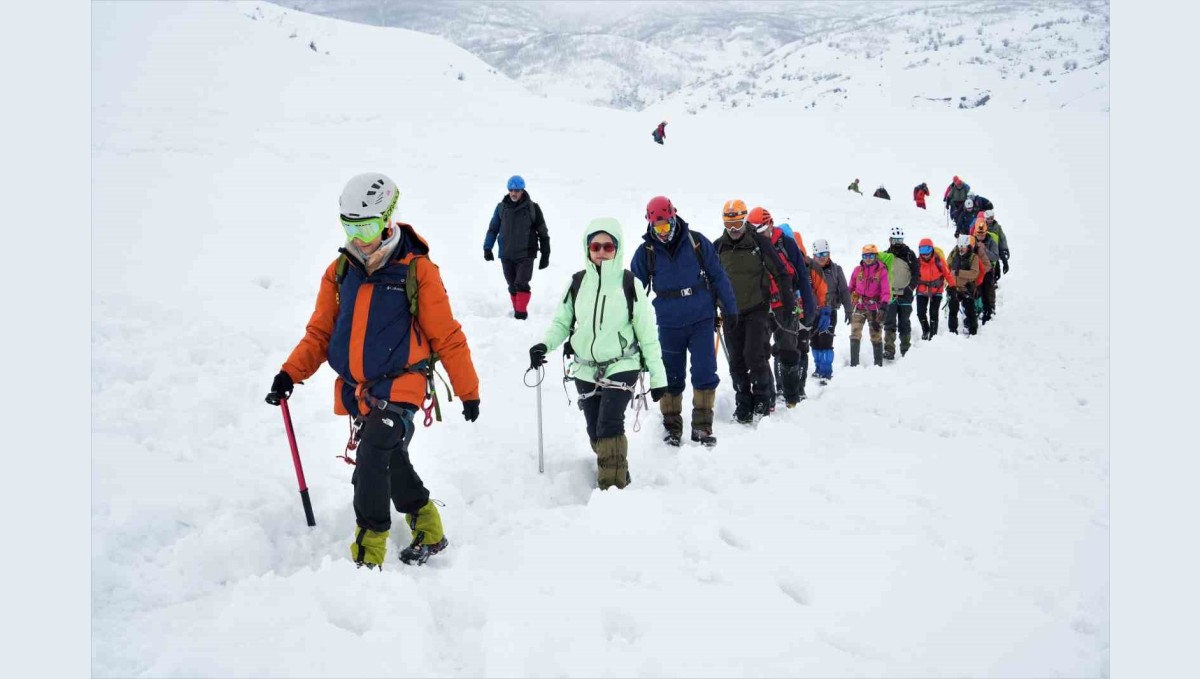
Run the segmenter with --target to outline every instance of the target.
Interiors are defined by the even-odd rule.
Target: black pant
[[[768,345],[773,321],[771,319],[766,305],[761,305],[755,309],[738,315],[738,320],[734,328],[725,327],[725,339],[729,352],[729,360],[732,382],[736,392],[743,394],[771,395],[772,376],[769,361]]]
[[[948,323],[949,333],[957,333],[958,325],[958,316],[960,305],[964,307],[966,314],[966,327],[969,333],[973,335],[977,333],[977,315],[974,302],[974,297],[970,294],[956,290],[948,290],[947,295],[948,301],[947,305],[949,318]]]
[[[930,296],[924,295],[917,295],[917,314],[923,333],[931,333],[936,334],[939,320],[939,315],[942,299],[942,295],[936,295]]]
[[[995,263],[991,271],[986,273],[981,287],[979,293],[983,300],[983,319],[986,323],[990,319],[995,309],[995,275],[998,271],[999,264]]]
[[[403,413],[373,408],[361,428],[361,437],[357,451],[356,466],[352,476],[354,491],[353,505],[359,527],[378,532],[390,531],[391,515],[388,504],[389,498],[399,512],[415,513],[429,501],[429,492],[411,464],[408,448],[415,429],[412,419],[416,407],[405,403]]]
[[[520,292],[530,292],[530,282],[533,273],[535,258],[509,259],[501,258],[502,269],[507,282],[510,295]]]
[[[576,378],[575,382],[581,398],[578,403],[585,416],[587,433],[591,441],[624,435],[624,412],[634,394],[631,390],[612,388],[601,388],[597,391],[597,384]],[[626,385],[632,385],[637,381],[638,371],[627,371],[614,374],[607,379]],[[582,397],[593,392],[596,392],[587,398]]]
[[[838,320],[837,309],[831,309],[830,320],[830,326],[827,331],[818,333],[814,329],[811,341],[811,348],[818,350],[832,349]]]
[[[906,298],[907,294],[891,301],[886,308],[884,318],[884,331],[895,333],[898,328],[901,336],[906,337],[911,335],[911,328],[912,298]]]

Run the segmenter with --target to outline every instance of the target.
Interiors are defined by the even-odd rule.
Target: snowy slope
[[[1108,111],[1109,4],[1095,0],[1044,2],[997,2],[993,0],[900,1],[780,1],[534,2],[508,3],[472,0],[431,3],[396,3],[373,0],[286,0],[285,4],[303,11],[370,24],[402,27],[440,35],[458,44],[536,93],[560,99],[662,115],[664,109],[697,113],[740,106],[775,105],[793,111],[870,110],[884,103],[889,109],[942,110],[983,105],[1012,110]]]
[[[794,118],[764,110],[716,112],[672,125],[667,146],[653,145],[639,115],[537,99],[457,47],[430,36],[305,16],[261,3],[97,3],[93,4],[92,557],[92,662],[95,676],[687,675],[692,676],[1093,676],[1107,673],[1109,631],[1107,391],[1107,299],[1079,294],[1077,282],[1102,270],[1107,257],[1108,116],[1094,113],[1017,114],[1000,111]],[[848,328],[840,327],[834,381],[795,411],[781,413],[751,430],[734,428],[728,381],[719,389],[717,449],[663,447],[655,408],[631,437],[631,488],[599,493],[580,413],[563,398],[554,361],[543,384],[547,473],[536,474],[535,393],[520,382],[528,354],[583,254],[573,247],[589,218],[614,215],[636,234],[646,199],[665,192],[695,227],[715,237],[721,202],[735,196],[767,206],[812,239],[826,237],[844,267],[864,242],[883,243],[892,224],[950,243],[941,213],[917,211],[905,197],[923,179],[938,193],[956,172],[993,200],[1013,245],[1013,271],[1002,283],[998,318],[974,339],[940,336],[884,370],[847,368]],[[305,527],[278,410],[261,402],[274,374],[305,328],[321,273],[341,243],[334,202],[346,178],[369,168],[389,173],[401,186],[400,214],[429,240],[482,379],[482,416],[471,426],[449,405],[446,421],[415,435],[413,461],[439,501],[452,547],[423,569],[402,568],[393,555],[383,574],[356,571],[347,556],[353,521],[349,468],[339,461],[347,423],[331,415],[332,374],[327,368],[296,390],[291,405],[319,526]],[[511,320],[501,272],[479,256],[483,232],[508,175],[520,172],[548,217],[553,247],[551,268],[536,273],[530,321]],[[896,200],[865,199],[844,190],[855,175],[867,186],[886,183]]]

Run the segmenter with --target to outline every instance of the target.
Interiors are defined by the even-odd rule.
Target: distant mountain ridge
[[[626,110],[698,113],[752,105],[801,110],[841,110],[883,106],[923,110],[966,109],[984,106],[1023,110],[1108,110],[1109,8],[1107,2],[1003,2],[972,0],[953,2],[687,2],[571,3],[549,2],[498,3],[465,1],[390,4],[376,0],[286,0],[282,6],[363,23],[400,27],[446,37],[535,93],[571,101]]]

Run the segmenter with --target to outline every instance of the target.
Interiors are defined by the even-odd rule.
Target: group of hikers
[[[850,366],[859,366],[863,327],[868,327],[876,367],[901,355],[912,346],[910,318],[914,299],[924,341],[936,337],[943,296],[948,302],[950,333],[957,333],[960,309],[969,335],[977,333],[977,310],[986,324],[995,312],[995,282],[1008,268],[1007,245],[988,201],[947,257],[925,237],[913,253],[900,226],[892,228],[886,251],[867,243],[849,278],[833,259],[827,239],[814,240],[811,257],[798,230],[775,222],[769,210],[733,198],[722,205],[723,233],[713,241],[690,227],[667,196],[656,196],[646,204],[644,234],[628,240],[616,218],[596,218],[587,225],[582,242],[583,268],[572,276],[540,341],[529,348],[529,369],[540,372],[548,354],[563,345],[565,381],[574,381],[591,449],[596,453],[598,488],[623,488],[631,482],[624,414],[633,399],[651,397],[660,407],[666,444],[680,447],[684,438],[683,396],[689,375],[692,389],[690,440],[708,448],[718,443],[713,431],[718,351],[725,351],[735,396],[734,421],[747,426],[773,413],[778,402],[793,409],[805,398],[811,348],[815,375],[824,385],[833,375],[835,329],[840,309],[850,327]],[[266,401],[276,406],[326,361],[337,371],[334,410],[352,422],[347,451],[357,451],[353,479],[356,526],[350,554],[359,566],[382,567],[391,525],[389,501],[406,516],[412,542],[400,552],[401,562],[421,564],[448,545],[436,505],[412,465],[409,452],[417,409],[425,409],[427,427],[437,402],[434,366],[441,361],[471,423],[479,417],[479,384],[465,335],[452,313],[438,267],[429,261],[429,247],[411,226],[393,218],[399,191],[393,181],[380,173],[352,177],[340,197],[340,218],[348,240],[324,273],[307,331],[274,379]],[[512,176],[489,224],[484,241],[484,260],[494,262],[497,245],[515,319],[527,319],[534,260],[542,270],[549,265],[550,241],[545,219],[520,176]],[[960,216],[977,207],[967,186],[961,200],[948,190],[947,206]],[[643,373],[648,375],[649,387],[638,393]],[[630,248],[633,252],[629,270],[623,264]]]

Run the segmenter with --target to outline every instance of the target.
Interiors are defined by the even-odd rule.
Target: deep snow
[[[92,8],[92,670],[96,676],[564,675],[1093,676],[1107,673],[1109,629],[1107,390],[1108,300],[1075,293],[1075,282],[1107,266],[1108,114],[844,112],[836,116],[729,112],[673,121],[663,148],[650,142],[650,119],[534,98],[465,52],[431,36],[304,16],[259,3],[95,3]],[[727,380],[718,392],[718,448],[670,450],[658,442],[659,419],[652,408],[630,441],[634,485],[622,492],[597,492],[580,414],[563,399],[555,356],[544,387],[547,473],[537,475],[534,393],[520,382],[527,357],[580,258],[578,232],[593,216],[617,216],[635,234],[647,198],[667,193],[696,229],[717,236],[720,204],[730,196],[765,205],[812,240],[824,236],[848,273],[863,242],[884,243],[893,224],[948,246],[950,233],[939,210],[918,211],[908,198],[912,185],[928,180],[936,201],[953,173],[993,200],[1013,246],[1013,271],[1002,283],[999,315],[976,339],[941,336],[883,370],[847,368],[848,327],[840,325],[834,381],[801,406],[747,430],[735,429]],[[428,239],[473,352],[484,390],[480,422],[465,424],[452,404],[445,422],[416,434],[413,460],[443,508],[451,548],[421,570],[391,562],[382,574],[357,572],[347,557],[353,518],[348,468],[339,460],[347,423],[331,415],[332,372],[325,367],[290,402],[319,526],[305,527],[278,410],[261,403],[272,376],[304,330],[320,275],[341,241],[333,206],[347,177],[370,168],[388,173],[401,187],[400,215]],[[490,213],[509,174],[523,173],[551,228],[552,265],[535,275],[530,321],[512,320],[498,265],[484,263],[479,249]],[[845,192],[856,175],[866,190],[887,183],[890,203]]]

